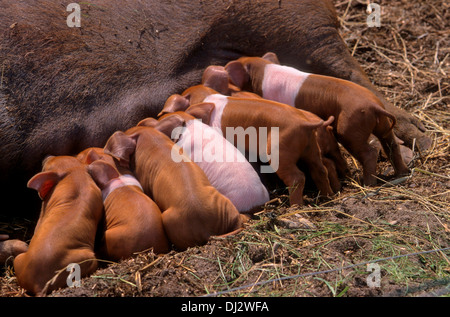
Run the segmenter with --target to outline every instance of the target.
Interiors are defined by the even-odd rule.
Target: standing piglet
[[[222,134],[209,126],[198,120],[188,112],[180,111],[163,115],[156,124],[155,128],[163,132],[174,140],[178,140],[178,144],[190,158],[193,161],[203,170],[211,183],[217,190],[225,196],[230,199],[239,212],[254,212],[259,207],[269,200],[269,193],[262,183],[257,173],[241,152],[233,145],[224,138]],[[209,104],[206,114],[209,118],[210,111],[214,108],[214,104]],[[137,125],[145,125],[146,118]],[[179,133],[176,133],[176,128],[180,128]]]
[[[249,157],[254,159],[259,156],[260,161],[268,161],[270,166],[262,166],[261,173],[275,173],[289,189],[289,198],[291,204],[303,205],[303,192],[305,184],[305,175],[297,166],[298,161],[304,162],[310,170],[312,179],[323,196],[330,196],[334,194],[330,184],[327,170],[322,161],[321,154],[316,135],[317,128],[323,126],[324,122],[320,117],[308,115],[288,105],[260,98],[236,98],[223,95],[211,88],[203,85],[197,85],[188,88],[174,100],[171,107],[165,107],[161,114],[176,110],[183,110],[187,101],[192,107],[202,108],[203,112],[208,111],[207,104],[214,103],[214,109],[211,113],[208,125],[220,131],[234,144],[243,152],[248,153]],[[197,115],[201,115],[201,111],[197,111]]]
[[[90,275],[97,267],[94,251],[94,246],[97,228],[103,213],[103,208],[101,192],[88,173],[86,166],[73,157],[64,156],[46,158],[43,165],[43,171],[37,174],[29,180],[28,187],[37,190],[41,199],[43,200],[41,213],[27,252],[18,255],[13,262],[18,284],[32,294],[43,295],[51,291],[67,285],[67,278],[69,273],[65,268],[72,263],[79,264],[81,277]]]
[[[267,53],[262,57],[242,57],[235,61],[229,62],[226,66],[231,82],[240,88],[247,89],[260,95],[264,98],[280,102],[309,111],[324,119],[334,115],[333,128],[338,141],[362,164],[364,185],[376,185],[376,167],[378,152],[367,143],[371,134],[375,135],[380,141],[386,154],[391,161],[397,175],[407,174],[409,171],[402,157],[399,145],[392,130],[396,122],[395,117],[385,110],[383,104],[376,95],[367,89],[352,82],[337,78],[303,72],[291,67],[279,65],[277,56],[273,53]]]
[[[130,174],[120,175],[114,166],[107,162],[102,160],[97,160],[89,165],[88,170],[94,180],[102,191],[105,213],[105,225],[106,229],[100,243],[99,249],[97,253],[99,257],[105,258],[111,260],[116,261],[130,257],[133,253],[143,251],[151,248],[156,254],[168,252],[169,248],[168,241],[164,231],[160,210],[156,204],[148,196],[144,194],[141,186],[135,177]]]
[[[321,153],[323,162],[327,169],[330,182],[330,184],[334,192],[338,192],[342,188],[338,177],[346,177],[348,174],[348,165],[341,152],[339,146],[333,133],[333,129],[331,125],[335,118],[331,115],[325,123],[317,129],[317,138]],[[230,83],[228,74],[224,66],[211,65],[206,68],[202,77],[202,85],[213,89],[222,94],[240,98],[250,98],[263,99],[260,95],[250,92],[241,90],[237,87]],[[183,108],[184,101],[175,95],[174,95],[169,98],[168,102],[175,103],[181,102],[180,108]],[[304,114],[312,118],[317,116],[312,113],[299,109]]]

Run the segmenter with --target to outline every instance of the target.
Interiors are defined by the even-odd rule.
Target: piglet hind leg
[[[88,276],[94,272],[98,268],[98,263],[92,251],[88,249],[81,249],[77,250],[73,250],[70,254],[61,256],[60,259],[64,264],[58,263],[54,265],[48,263],[40,258],[38,262],[31,260],[27,257],[27,253],[19,254],[14,261],[14,267],[18,284],[26,290],[29,294],[39,296],[44,296],[50,293],[54,290],[68,286],[68,278],[70,273],[67,269],[70,264],[78,264],[79,268],[80,278]],[[41,265],[45,262],[47,264]]]
[[[334,161],[328,158],[324,157],[323,156],[322,160],[327,170],[328,174],[328,180],[329,178],[330,185],[334,193],[337,193],[341,188],[341,182],[340,184],[338,173],[336,169],[336,165]]]
[[[132,253],[129,249],[129,239],[127,239],[127,232],[124,232],[124,228],[119,227],[109,229],[104,233],[104,237],[102,241],[101,246],[96,252],[98,257],[105,259],[116,261],[130,257]]]
[[[64,261],[67,265],[58,269],[53,277],[48,281],[39,295],[44,295],[50,293],[51,291],[69,286],[68,283],[76,281],[75,277],[78,273],[74,275],[74,280],[70,280],[69,274],[71,274],[69,268],[70,264],[79,265],[79,277],[81,278],[89,276],[97,270],[98,266],[98,262],[94,254],[91,250],[87,249],[81,249],[77,250],[73,250],[69,256]]]
[[[304,203],[303,197],[303,193],[305,185],[305,176],[303,172],[299,170],[295,164],[286,166],[282,165],[280,159],[280,167],[277,172],[276,172],[278,176],[284,183],[288,188],[289,192],[289,200],[291,206],[295,205],[302,206]],[[308,219],[304,218],[300,218],[297,220],[305,226],[310,229],[314,229],[316,227]]]
[[[320,150],[317,143],[314,138],[312,142],[311,140],[310,144],[304,152],[308,155],[304,155],[301,159],[305,162],[310,170],[311,176],[319,191],[321,196],[329,197],[335,195],[331,187],[330,182],[329,174],[327,168],[322,160]],[[330,168],[330,173],[332,170]]]
[[[289,191],[289,200],[291,206],[295,204],[302,206],[304,203],[303,198],[303,194],[305,183],[305,177],[304,173],[297,168],[295,164],[291,164],[287,165],[282,164],[282,160],[280,158],[280,165],[276,173],[278,176],[287,187]]]

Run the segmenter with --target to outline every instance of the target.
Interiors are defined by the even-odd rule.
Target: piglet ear
[[[137,135],[127,135],[121,131],[117,131],[109,138],[104,148],[104,152],[118,159],[121,165],[128,167],[129,165],[131,155],[135,152],[136,146],[136,141]]]
[[[280,64],[279,60],[276,54],[272,52],[268,52],[262,56],[262,58],[276,64]]]
[[[207,87],[211,88],[222,94],[227,95],[229,94],[229,78],[227,72],[223,66],[208,66],[205,70],[202,77],[202,84]]]
[[[215,108],[215,104],[211,103],[203,102],[204,103],[200,103],[190,106],[185,112],[189,114],[198,119],[201,119],[202,123],[209,125],[211,117],[212,112]]]
[[[154,127],[153,128],[158,124],[158,120],[154,118],[150,117],[149,117],[140,121],[137,125],[138,126]]]
[[[120,177],[120,175],[116,169],[110,164],[106,162],[101,160],[97,160],[89,165],[87,169],[92,178],[96,183],[100,189],[104,189],[108,182],[112,179]]]
[[[241,62],[237,61],[231,61],[225,66],[225,70],[227,71],[230,81],[240,89],[242,89],[244,85],[248,82],[249,78],[247,71]]]
[[[182,127],[186,124],[185,119],[181,116],[177,114],[170,114],[160,119],[157,126],[156,127],[157,130],[163,133],[173,140],[175,142],[177,142],[179,138],[180,134],[181,133],[175,133],[174,135],[174,132],[181,132],[178,130],[179,131],[174,131],[175,128]]]
[[[56,185],[62,178],[62,176],[55,172],[51,171],[47,171],[45,172],[41,172],[32,177],[27,183],[27,187],[38,191],[39,196],[43,201],[47,198],[49,194]]]
[[[174,94],[169,97],[166,101],[162,110],[158,115],[158,117],[162,116],[163,114],[170,113],[178,111],[183,111],[187,109],[189,107],[190,103],[189,99],[187,96],[183,96],[178,94]]]
[[[77,157],[82,163],[86,164],[90,164],[95,161],[101,159],[101,157],[96,150],[92,148],[93,149],[88,150],[83,157],[83,155],[78,155],[78,157]]]

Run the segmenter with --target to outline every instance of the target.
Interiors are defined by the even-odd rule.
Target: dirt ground
[[[375,85],[384,93],[389,101],[407,110],[422,120],[434,144],[426,153],[413,148],[414,157],[410,165],[414,170],[409,177],[393,180],[389,163],[381,156],[378,170],[380,179],[378,187],[366,188],[359,186],[360,166],[346,153],[353,177],[344,181],[342,191],[330,201],[317,201],[313,191],[306,192],[306,207],[286,207],[287,198],[283,189],[273,190],[273,200],[247,224],[244,231],[226,238],[213,238],[206,245],[157,257],[153,252],[143,252],[119,263],[106,263],[90,277],[82,279],[81,287],[58,290],[49,295],[53,297],[179,297],[205,296],[242,297],[325,297],[340,296],[355,297],[378,296],[448,296],[450,291],[450,136],[449,79],[450,72],[449,5],[445,0],[377,1],[382,6],[381,27],[369,28],[366,23],[366,1],[336,0],[336,4],[342,27],[342,36]],[[0,297],[26,297],[25,291],[16,284],[12,263],[8,263],[0,270]],[[3,225],[8,230],[29,239],[35,223],[21,219]],[[305,218],[313,224],[313,228],[306,227],[303,222]]]

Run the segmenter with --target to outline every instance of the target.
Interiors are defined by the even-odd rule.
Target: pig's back
[[[269,200],[269,195],[256,172],[240,151],[235,146],[225,139],[219,131],[204,124],[197,120],[190,120],[187,125],[187,130],[181,145],[185,151],[190,153],[190,158],[203,170],[211,184],[214,187],[222,194],[229,198],[239,211],[247,211],[256,206],[261,205]]]

